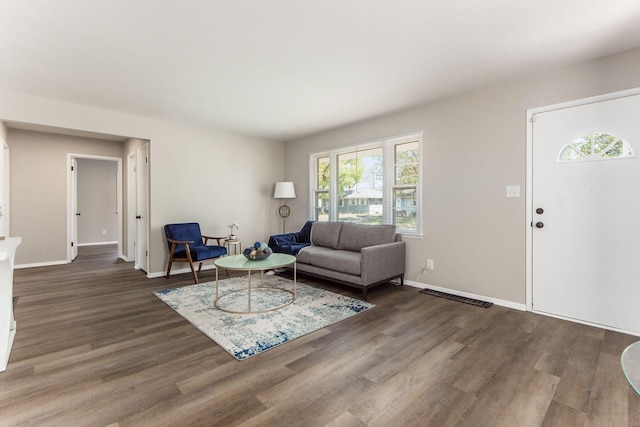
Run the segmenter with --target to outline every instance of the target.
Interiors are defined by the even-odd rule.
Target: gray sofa
[[[406,242],[402,241],[394,225],[367,225],[344,222],[316,222],[306,224],[301,232],[272,236],[269,242],[275,252],[290,252],[294,247],[299,272],[326,279],[361,289],[366,300],[368,288],[399,278],[400,284],[404,284]],[[305,232],[310,226],[310,233]]]

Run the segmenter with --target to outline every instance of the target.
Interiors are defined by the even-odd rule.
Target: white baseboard
[[[18,264],[14,266],[14,269],[19,269],[30,268],[47,266],[51,266],[67,264],[67,260],[62,260],[60,261],[55,261],[36,263],[22,264]]]
[[[427,284],[404,279],[404,283],[410,286],[422,289],[426,288],[459,296],[463,297],[476,299],[493,303],[497,305],[522,311],[526,311],[526,304],[522,304],[490,297],[460,291]]]
[[[191,273],[189,266],[185,268],[175,269],[172,268],[171,275],[172,276],[180,274]],[[166,271],[158,272],[148,273],[146,277],[151,278],[166,277]],[[203,265],[203,266],[201,271],[212,270],[216,268],[216,266],[212,264],[208,265]],[[197,271],[197,265],[196,268]]]
[[[110,245],[116,244],[119,242],[117,241],[112,241],[108,242],[100,242],[82,243],[78,243],[77,245],[78,247],[87,246],[91,246]]]

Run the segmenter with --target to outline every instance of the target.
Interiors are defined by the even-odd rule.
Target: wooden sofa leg
[[[363,287],[362,289],[363,295],[363,300],[366,301],[367,301],[367,287]]]

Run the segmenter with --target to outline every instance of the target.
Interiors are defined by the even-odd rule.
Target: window
[[[631,145],[624,140],[613,135],[605,133],[594,133],[582,136],[567,144],[563,147],[558,156],[558,162],[584,161],[599,160],[606,160],[615,158],[634,157],[633,151]]]
[[[330,159],[327,155],[323,157],[316,157],[314,166],[315,174],[313,197],[310,199],[314,201],[313,214],[314,212],[313,219],[320,221],[329,221],[329,197],[330,175]]]
[[[420,155],[421,133],[382,140],[310,155],[311,183],[311,193],[313,219],[319,221],[341,221],[371,224],[394,224],[400,233],[417,235],[421,234],[421,223],[420,219],[421,203],[420,199],[421,167]]]

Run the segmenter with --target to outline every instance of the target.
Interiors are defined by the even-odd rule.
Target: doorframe
[[[0,221],[3,225],[0,229],[0,235],[6,237],[10,237],[10,195],[11,191],[10,182],[10,147],[4,139],[0,139],[0,150],[2,150],[2,155],[0,158],[3,163],[1,167],[3,176],[0,177],[0,181],[2,184],[0,190],[0,215],[1,213]]]
[[[137,198],[136,190],[137,184],[136,179],[136,169],[137,150],[134,150],[127,155],[127,163],[128,167],[127,174],[127,211],[126,215],[127,221],[127,240],[126,244],[127,250],[127,254],[126,261],[133,262],[135,265],[136,257],[136,249],[135,245],[136,239],[136,219],[135,221]]]
[[[136,220],[136,231],[135,264],[134,268],[143,270],[150,278],[149,266],[150,252],[149,244],[150,228],[150,144],[148,140],[146,143],[136,149],[136,216],[141,215],[141,205],[144,209],[144,214],[140,221]],[[144,256],[138,253],[141,249],[141,241],[144,245]],[[141,193],[144,193],[144,203],[140,203]],[[141,168],[142,163],[144,162],[145,167]],[[140,236],[142,230],[143,237]]]
[[[67,263],[72,263],[72,246],[71,246],[73,234],[73,220],[72,216],[76,214],[73,211],[73,201],[75,198],[77,204],[77,190],[74,195],[72,187],[72,172],[71,168],[74,160],[81,159],[88,159],[110,161],[117,162],[116,189],[118,233],[118,257],[122,258],[123,231],[122,216],[123,198],[122,181],[123,183],[122,168],[122,158],[93,155],[71,153],[67,153]]]
[[[604,94],[570,101],[526,110],[526,202],[526,219],[525,223],[526,231],[526,265],[525,269],[526,275],[526,291],[525,302],[527,311],[534,311],[532,298],[533,294],[533,213],[533,128],[536,114],[548,112],[620,98],[638,95],[640,94],[640,87],[631,89]]]

